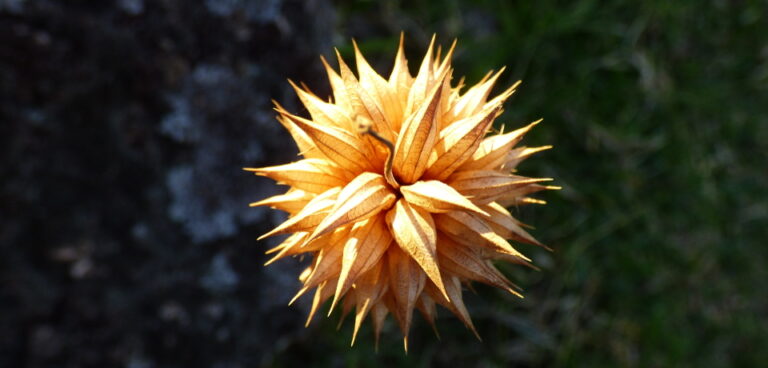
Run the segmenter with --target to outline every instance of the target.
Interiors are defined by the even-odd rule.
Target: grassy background
[[[752,367],[768,363],[768,295],[765,290],[768,230],[768,44],[768,7],[764,1],[613,1],[457,1],[435,2],[421,0],[382,2],[366,1],[337,2],[337,46],[349,57],[349,39],[354,36],[369,59],[382,72],[388,73],[400,30],[405,30],[411,65],[417,65],[433,32],[444,46],[458,38],[454,75],[466,75],[470,84],[491,69],[508,66],[500,88],[522,79],[524,84],[506,106],[506,112],[498,121],[515,127],[542,117],[545,120],[525,140],[526,145],[554,144],[555,148],[521,165],[521,173],[553,177],[565,189],[538,196],[550,202],[544,207],[518,209],[519,218],[538,227],[533,234],[557,250],[553,253],[522,247],[543,270],[539,272],[509,267],[503,269],[526,290],[524,301],[480,285],[466,301],[484,341],[480,343],[443,309],[439,322],[441,341],[422,320],[414,325],[410,355],[403,355],[399,332],[391,321],[375,356],[369,327],[363,330],[356,346],[349,349],[350,321],[336,333],[336,320],[316,319],[317,326],[305,342],[289,346],[273,364],[286,367],[300,362],[323,366],[510,366],[667,367],[671,366]]]

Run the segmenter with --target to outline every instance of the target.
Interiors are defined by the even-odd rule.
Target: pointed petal
[[[493,87],[502,73],[504,72],[505,68],[503,68],[489,78],[490,73],[477,84],[469,89],[466,93],[461,96],[453,107],[453,115],[456,120],[462,119],[473,115],[480,111],[485,103]]]
[[[401,119],[402,115],[402,109],[399,101],[391,90],[386,80],[377,73],[368,63],[360,51],[356,42],[353,42],[354,49],[359,78],[358,94],[363,105],[372,119],[374,124],[374,130],[388,140],[394,140],[394,131],[392,128],[392,122],[397,119]]]
[[[399,200],[395,205],[395,207],[388,212],[386,218],[395,240],[402,250],[414,259],[431,280],[435,283],[440,290],[444,290],[442,286],[442,281],[436,256],[436,232],[435,225],[430,214],[411,205],[407,201]]]
[[[387,257],[389,269],[390,289],[393,296],[394,305],[390,309],[398,322],[403,333],[407,337],[412,318],[413,310],[417,300],[423,289],[426,281],[426,275],[415,261],[398,247],[390,247],[387,252]]]
[[[395,200],[395,196],[381,175],[369,172],[364,172],[350,182],[341,190],[334,206],[328,215],[317,227],[310,237],[312,239],[331,231],[336,228],[351,223],[366,219],[390,207]]]
[[[279,115],[276,118],[284,127],[289,133],[296,144],[300,155],[304,156],[306,158],[325,158],[321,151],[317,149],[317,148],[307,134],[291,121]],[[284,110],[278,103],[273,101],[276,107],[276,110]]]
[[[384,259],[378,263],[371,269],[362,275],[356,285],[355,292],[356,309],[355,324],[353,332],[352,344],[354,344],[355,338],[363,321],[368,313],[379,301],[389,287],[387,279],[386,269]]]
[[[434,76],[432,72],[432,64],[433,52],[435,40],[434,34],[423,59],[418,72],[410,88],[405,112],[404,116],[409,116],[416,112],[423,103],[423,101],[427,100],[428,92],[433,88],[434,80]]]
[[[534,183],[520,186],[505,192],[494,200],[495,201],[504,207],[511,206],[519,203],[519,200],[524,199],[524,196],[544,190],[558,190],[562,188],[558,186],[547,186]],[[539,181],[547,181],[552,179],[539,179]]]
[[[341,189],[337,187],[328,190],[311,200],[301,211],[284,222],[271,231],[259,237],[258,240],[275,235],[280,234],[313,230],[327,215],[335,203]]]
[[[332,285],[335,285],[335,280],[331,280],[321,283],[316,289],[311,308],[306,322],[304,327],[308,327],[316,312],[318,311],[319,307],[333,295],[333,289]]]
[[[506,161],[509,153],[513,146],[519,142],[527,132],[542,120],[538,120],[522,128],[518,129],[506,134],[502,134],[490,137],[482,141],[479,146],[470,159],[461,166],[460,171],[477,170],[495,170],[502,166]]]
[[[467,160],[471,158],[480,145],[488,129],[499,112],[499,109],[492,109],[471,117],[465,120],[454,123],[441,131],[440,136],[430,157],[429,162],[429,166],[424,176],[438,180],[444,180],[449,176]]]
[[[444,85],[440,82],[430,91],[428,96],[417,112],[410,116],[404,123],[397,139],[393,167],[395,175],[406,185],[417,181],[426,169],[430,153],[436,141],[438,128],[437,109],[440,102],[440,94]]]
[[[476,204],[486,204],[506,195],[516,189],[533,183],[551,180],[552,179],[544,179],[530,178],[505,174],[496,171],[486,170],[478,170],[476,171],[463,171],[455,173],[448,179],[448,184],[462,194],[468,197]]]
[[[494,232],[490,226],[484,220],[473,214],[459,211],[453,211],[443,214],[439,214],[435,216],[436,227],[445,234],[449,235],[456,241],[471,247],[481,246],[507,253],[526,260],[530,260],[515,249],[503,238]]]
[[[343,170],[324,160],[319,159],[309,158],[287,164],[261,168],[246,168],[245,170],[254,172],[257,175],[268,177],[276,181],[280,184],[285,184],[297,189],[303,190],[310,193],[317,194],[324,192],[331,188],[343,186],[347,181],[344,177]]]
[[[431,326],[439,341],[440,337],[437,327],[435,323],[435,319],[437,315],[436,307],[434,301],[428,294],[422,293],[416,304],[417,309],[419,310],[424,318]]]
[[[457,191],[448,185],[440,181],[435,180],[419,181],[411,185],[400,187],[401,192],[408,203],[418,206],[420,208],[433,213],[442,213],[456,210],[460,210],[472,212],[487,216],[485,212]]]
[[[437,289],[432,283],[427,283],[425,290],[437,303],[445,307],[451,311],[464,323],[466,327],[472,331],[479,340],[482,340],[473,324],[470,316],[463,302],[460,279],[458,277],[445,275],[444,278],[444,283],[450,299],[446,299]]]
[[[289,119],[305,132],[310,137],[317,148],[331,160],[343,168],[353,172],[359,172],[373,169],[369,159],[370,153],[356,134],[343,130],[331,127],[322,126],[300,117],[281,111],[284,117]]]
[[[373,305],[371,313],[372,315],[372,323],[374,332],[375,340],[375,351],[378,352],[379,340],[380,335],[383,328],[383,325],[386,317],[389,312],[388,308],[386,305],[379,303]],[[392,298],[391,295],[387,298]]]
[[[321,55],[321,60],[326,70],[333,93],[335,104],[344,111],[352,111],[352,104],[350,100],[351,99],[349,95],[343,80],[339,74],[330,66],[325,58]],[[346,129],[352,131],[352,125]]]
[[[340,265],[343,252],[343,243],[329,244],[318,252],[313,261],[313,268],[311,273],[308,278],[304,281],[304,288],[311,289],[331,279],[337,279],[340,271]],[[334,295],[336,280],[334,283],[328,286],[329,297]]]
[[[503,167],[508,170],[512,170],[516,168],[518,164],[534,154],[546,150],[553,148],[550,144],[546,146],[534,147],[522,147],[516,148],[507,153]]]
[[[291,214],[295,214],[305,207],[308,202],[315,197],[315,195],[301,190],[291,189],[283,194],[277,195],[255,202],[249,204],[250,207],[264,206],[268,206],[274,209],[282,210]]]
[[[315,95],[299,87],[289,80],[289,82],[296,92],[303,105],[306,107],[312,117],[312,121],[322,126],[328,127],[332,127],[348,131],[349,127],[353,126],[351,119],[341,110],[334,104],[325,102]]]
[[[330,310],[332,311],[337,302],[349,289],[359,276],[370,269],[379,262],[381,258],[392,241],[392,235],[390,233],[383,215],[376,215],[368,219],[355,223],[344,246],[342,261],[341,270],[334,298]]]
[[[502,206],[495,202],[489,204],[482,207],[490,214],[490,218],[487,219],[488,223],[496,233],[506,239],[512,239],[518,241],[540,246],[548,249],[550,249],[538,241],[520,226],[518,221],[514,219],[510,213]]]
[[[440,244],[438,251],[440,261],[443,268],[450,271],[450,273],[469,280],[481,282],[506,290],[511,293],[520,296],[522,296],[511,287],[512,283],[504,277],[479,255],[470,248],[456,242],[449,237],[440,235],[438,239]]]

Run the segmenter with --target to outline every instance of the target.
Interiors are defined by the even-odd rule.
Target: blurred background
[[[768,364],[768,19],[766,1],[482,1],[172,0],[0,0],[0,363],[0,367],[292,367],[296,366],[609,367],[756,367]],[[552,177],[565,189],[540,195],[549,205],[514,210],[520,219],[537,227],[533,234],[556,250],[552,253],[522,245],[542,271],[502,266],[513,281],[525,287],[524,301],[480,284],[465,300],[484,342],[480,342],[444,309],[438,320],[441,339],[419,318],[412,330],[410,353],[404,356],[400,331],[389,320],[376,355],[370,326],[365,326],[352,349],[350,321],[337,330],[338,316],[318,318],[305,330],[306,300],[290,308],[285,305],[298,288],[299,259],[262,267],[270,242],[255,239],[283,218],[277,211],[248,208],[247,204],[281,190],[272,183],[241,171],[241,167],[284,163],[295,157],[295,148],[274,118],[270,98],[303,115],[286,79],[304,81],[322,97],[330,91],[317,55],[331,56],[336,46],[351,63],[351,37],[380,72],[389,73],[401,30],[413,71],[434,32],[445,47],[458,37],[454,74],[474,83],[489,70],[508,67],[497,89],[524,80],[498,122],[513,127],[544,118],[523,143],[556,146],[521,165],[523,175]]]

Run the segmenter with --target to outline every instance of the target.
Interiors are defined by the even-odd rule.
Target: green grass
[[[521,165],[521,173],[554,177],[563,190],[540,195],[549,205],[518,210],[519,218],[538,227],[533,234],[557,250],[551,254],[523,246],[542,268],[541,273],[507,266],[502,269],[527,290],[524,301],[481,286],[466,301],[485,342],[480,343],[444,310],[439,321],[442,340],[434,338],[428,325],[418,321],[414,327],[410,355],[403,355],[399,332],[391,324],[377,356],[373,354],[371,330],[363,330],[355,348],[348,348],[350,324],[336,332],[334,320],[318,320],[311,342],[291,348],[274,363],[287,366],[299,360],[292,352],[303,352],[306,362],[319,366],[470,366],[641,367],[698,366],[703,367],[760,366],[768,363],[768,266],[768,41],[768,6],[765,2],[621,1],[455,1],[440,3],[418,0],[387,3],[364,1],[338,3],[341,50],[348,54],[348,39],[355,36],[367,58],[383,72],[388,72],[400,29],[405,29],[411,65],[417,64],[433,31],[444,46],[457,37],[456,73],[476,82],[487,70],[508,66],[500,87],[524,80],[499,121],[515,127],[542,117],[544,121],[524,141],[529,145],[552,144],[556,147]]]

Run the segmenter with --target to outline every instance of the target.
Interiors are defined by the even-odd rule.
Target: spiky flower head
[[[357,77],[338,54],[339,73],[323,60],[334,95],[326,102],[306,89],[291,83],[312,119],[291,114],[276,103],[277,118],[291,134],[304,158],[290,164],[249,170],[291,187],[285,193],[256,202],[251,206],[267,206],[288,212],[291,217],[261,238],[281,234],[293,234],[267,253],[276,253],[267,264],[289,255],[312,254],[312,263],[298,278],[304,285],[293,300],[314,288],[315,292],[308,323],[321,304],[332,298],[331,312],[339,302],[345,314],[355,308],[353,342],[362,322],[370,313],[377,341],[384,320],[390,312],[403,330],[405,346],[415,308],[434,326],[437,303],[451,311],[477,335],[462,298],[462,284],[475,281],[493,285],[519,296],[515,286],[492,265],[493,259],[528,265],[530,260],[509,244],[508,240],[540,245],[504,207],[543,202],[529,197],[531,193],[554,188],[539,184],[550,179],[529,178],[515,174],[516,166],[532,154],[551,147],[514,147],[537,122],[516,130],[487,136],[506,99],[513,93],[519,82],[489,100],[490,93],[501,72],[490,73],[476,85],[464,91],[462,81],[453,87],[450,61],[456,42],[442,59],[434,50],[434,37],[415,77],[409,73],[401,39],[394,66],[388,80],[375,72],[355,46]]]

